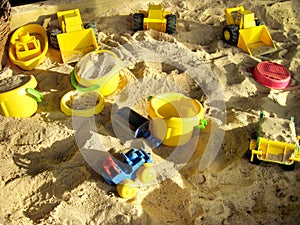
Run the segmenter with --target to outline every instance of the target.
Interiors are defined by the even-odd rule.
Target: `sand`
[[[147,1],[128,1],[92,19],[90,9],[82,13],[83,21],[96,21],[99,32],[99,47],[113,51],[122,59],[121,81],[118,90],[110,96],[105,97],[105,107],[101,113],[90,119],[78,119],[66,116],[60,110],[59,101],[62,96],[73,88],[70,82],[70,75],[74,65],[65,65],[58,61],[59,51],[50,48],[45,61],[33,71],[23,71],[12,64],[0,75],[1,79],[19,74],[34,75],[39,84],[36,89],[45,95],[36,114],[30,118],[19,119],[0,116],[0,155],[1,159],[0,198],[0,224],[148,224],[157,225],[174,224],[178,225],[203,224],[300,224],[300,164],[296,163],[295,171],[284,171],[279,164],[263,162],[259,165],[251,164],[247,155],[250,139],[257,130],[260,111],[272,122],[263,129],[269,138],[290,138],[291,128],[285,125],[291,116],[295,117],[296,134],[300,135],[299,103],[300,89],[272,90],[258,84],[247,70],[263,60],[271,60],[287,67],[292,73],[291,86],[298,85],[300,80],[300,5],[298,0],[282,1],[243,1],[239,0],[229,1],[165,1],[161,3],[178,17],[177,32],[174,36],[151,30],[132,33],[131,14],[147,7]],[[115,186],[107,185],[99,173],[99,159],[93,157],[101,151],[108,152],[118,157],[118,153],[144,145],[143,139],[132,140],[132,136],[114,129],[112,114],[121,107],[128,105],[147,119],[147,96],[162,93],[170,90],[183,93],[200,101],[205,107],[208,124],[205,130],[195,133],[189,145],[176,149],[164,146],[151,150],[145,145],[147,151],[151,151],[158,174],[158,182],[152,185],[140,187],[136,198],[129,200],[118,197]],[[238,48],[227,45],[220,38],[225,23],[224,8],[242,4],[246,9],[254,11],[258,17],[264,20],[278,48],[277,52],[264,56],[252,57]],[[156,53],[146,62],[132,62],[144,54],[149,43],[156,43]],[[194,73],[199,72],[200,83],[190,77]],[[223,102],[226,110],[221,111]],[[200,70],[192,71],[193,66]],[[102,147],[97,146],[100,140]]]

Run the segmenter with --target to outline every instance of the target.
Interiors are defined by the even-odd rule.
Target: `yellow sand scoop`
[[[259,20],[255,19],[254,13],[248,10],[244,10],[243,6],[239,6],[234,8],[225,8],[226,25],[223,30],[223,38],[225,42],[229,44],[234,45],[242,49],[251,55],[262,55],[267,54],[273,52],[277,50],[275,45],[272,39],[267,27]]]

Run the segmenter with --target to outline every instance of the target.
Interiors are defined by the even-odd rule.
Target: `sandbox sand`
[[[293,75],[291,86],[299,84],[300,78],[300,4],[298,0],[280,1],[264,0],[244,1],[240,0],[228,1],[184,1],[172,0],[161,3],[178,17],[177,34],[170,35],[151,30],[132,32],[132,16],[128,14],[136,12],[141,9],[147,9],[148,1],[128,1],[91,19],[93,8],[81,13],[84,21],[96,21],[99,32],[99,48],[111,50],[125,44],[131,44],[137,41],[158,41],[171,43],[192,53],[211,70],[220,87],[226,108],[226,123],[222,124],[213,118],[218,112],[213,108],[213,104],[182,68],[154,62],[139,62],[122,69],[119,89],[113,94],[105,99],[105,108],[92,122],[96,124],[94,134],[106,147],[108,152],[115,154],[130,149],[132,143],[117,137],[112,127],[111,114],[116,100],[123,101],[132,93],[141,98],[132,108],[147,118],[147,96],[140,94],[152,88],[160,92],[175,90],[197,99],[204,105],[208,122],[206,129],[201,131],[191,158],[182,153],[175,160],[188,161],[182,164],[178,163],[166,168],[173,168],[172,176],[166,176],[163,172],[157,175],[161,181],[149,187],[139,187],[137,198],[129,200],[119,198],[114,187],[105,183],[103,179],[84,158],[79,149],[80,143],[76,143],[74,125],[71,118],[63,114],[60,110],[59,100],[64,94],[73,89],[69,78],[74,66],[57,63],[58,51],[50,48],[44,63],[33,71],[22,71],[10,63],[7,70],[0,75],[0,79],[19,74],[34,75],[39,83],[36,89],[43,93],[44,97],[35,115],[30,118],[21,119],[0,117],[0,154],[1,158],[0,201],[0,224],[79,224],[182,225],[202,224],[206,225],[225,224],[300,224],[300,164],[297,163],[294,171],[284,171],[279,164],[263,162],[259,165],[251,164],[246,156],[252,134],[256,132],[261,111],[276,124],[295,116],[296,132],[300,134],[300,88],[288,91],[272,90],[258,84],[247,70],[263,60],[271,60],[287,67]],[[247,9],[254,11],[258,17],[264,20],[278,48],[278,52],[262,57],[252,57],[238,48],[227,45],[220,38],[225,23],[224,8],[242,5]],[[216,125],[226,131],[221,144],[215,143],[217,149],[211,148],[213,153],[218,153],[214,160],[214,154],[204,154]],[[166,165],[162,163],[172,156],[173,148],[163,146],[152,151],[155,164]],[[279,130],[270,125],[264,132],[275,138],[289,134],[290,128]],[[125,92],[126,87],[137,80],[141,80],[140,87]],[[91,134],[85,131],[85,123],[81,127],[81,139],[88,140]],[[198,169],[213,157],[214,161],[202,171]],[[210,85],[211,81],[205,80],[204,85]],[[84,145],[93,146],[92,141]],[[168,80],[161,84],[160,79]],[[179,86],[173,88],[175,82]]]

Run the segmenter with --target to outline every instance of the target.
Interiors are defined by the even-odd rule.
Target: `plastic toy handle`
[[[77,88],[75,89],[83,92],[88,92],[96,90],[100,88],[100,86],[99,85],[95,85],[88,87],[82,88],[84,87],[79,87],[76,81],[75,77],[74,68],[71,74],[71,83],[74,88]]]
[[[43,95],[38,91],[32,88],[27,88],[26,91],[28,94],[33,96],[37,102],[41,102],[43,97]]]
[[[200,119],[199,124],[200,125],[197,125],[194,127],[200,130],[204,130],[207,124],[207,120],[205,119]]]

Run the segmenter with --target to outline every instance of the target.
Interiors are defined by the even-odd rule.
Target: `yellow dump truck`
[[[245,10],[243,6],[240,6],[232,8],[225,8],[226,25],[223,29],[222,36],[224,41],[229,44],[236,46],[240,48],[251,55],[262,55],[270,53],[276,51],[276,47],[272,39],[268,29],[261,21],[255,18],[254,13],[248,10]]]
[[[167,11],[166,10],[163,6],[150,4],[148,10],[149,11],[142,11],[142,9],[139,13],[135,13],[133,16],[133,26],[134,26],[133,30],[135,31],[152,29],[171,34],[174,34],[176,31],[176,16],[171,14],[171,12]]]
[[[261,124],[264,114],[261,112],[258,129],[257,138],[250,141],[249,149],[251,152],[251,156],[250,160],[252,163],[259,164],[260,161],[264,161],[282,164],[286,170],[293,170],[295,165],[294,162],[300,162],[300,151],[299,146],[300,136],[297,136],[297,140],[295,140],[295,143],[290,143],[279,141],[271,140],[261,137],[260,136],[260,132]],[[294,119],[292,116],[290,123],[294,123]],[[294,133],[296,132],[291,132]]]
[[[60,49],[62,60],[65,63],[69,63],[78,61],[81,57],[87,53],[92,51],[98,48],[97,39],[97,32],[96,25],[91,23],[84,25],[81,18],[79,9],[70,10],[57,12],[57,16],[59,27],[50,31],[50,39],[51,43],[54,48]]]

